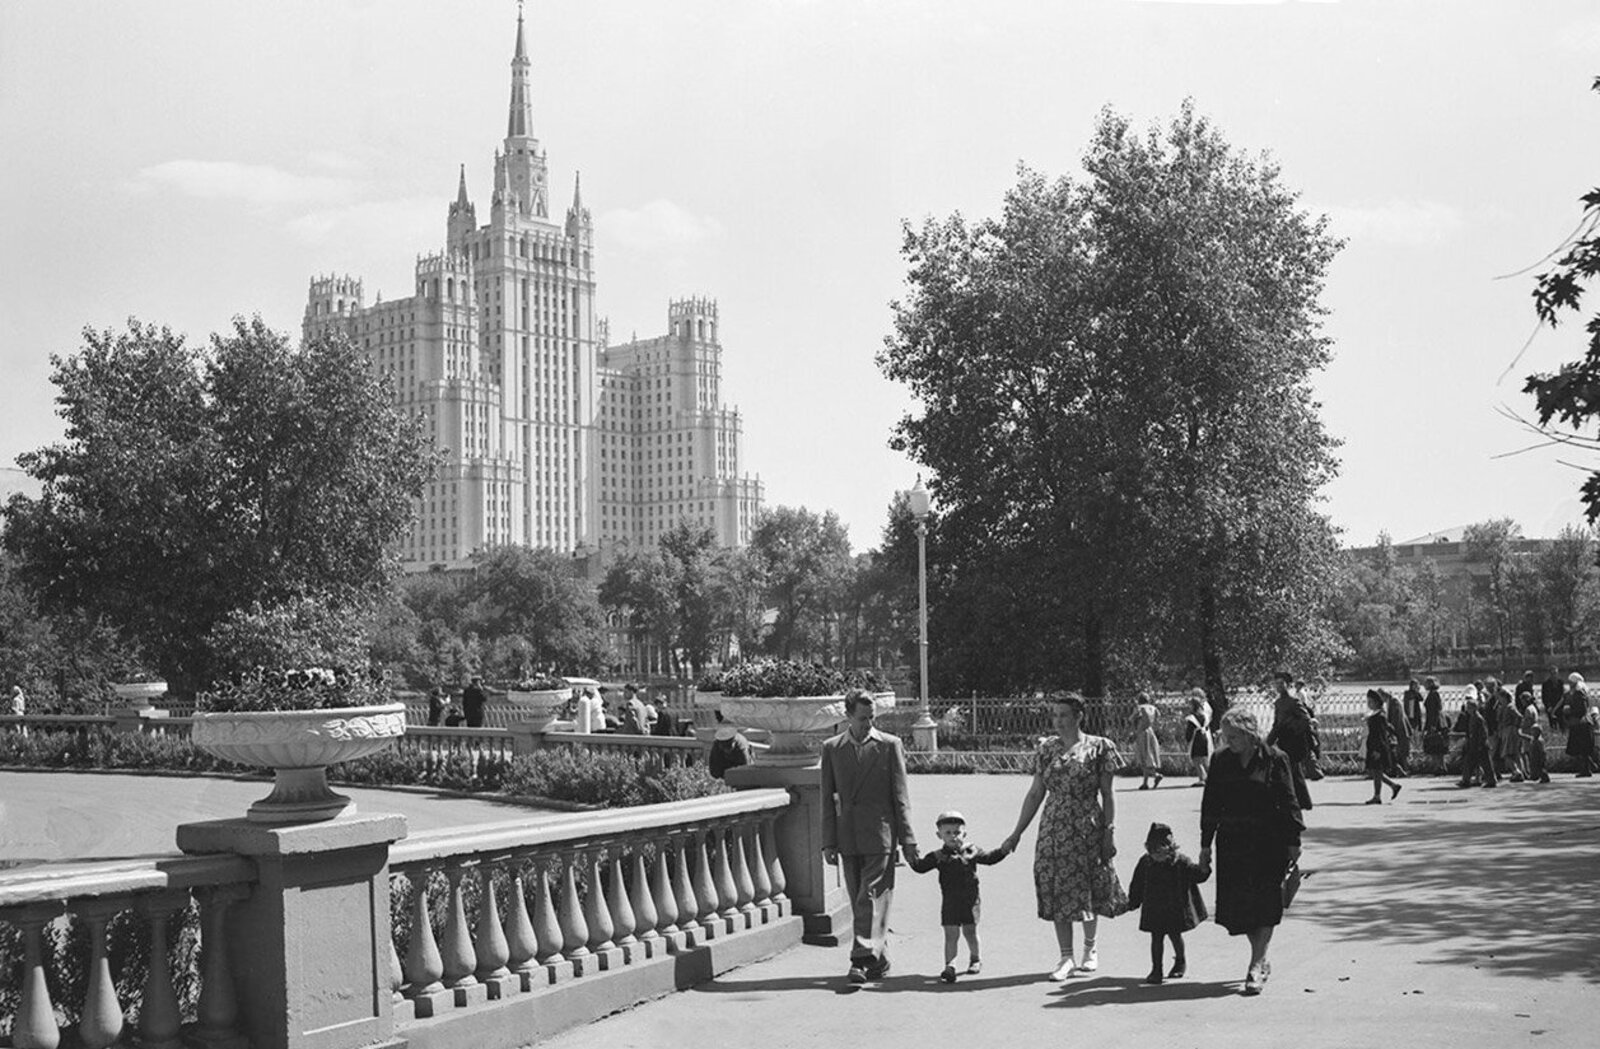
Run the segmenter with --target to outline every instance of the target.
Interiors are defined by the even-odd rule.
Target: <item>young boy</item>
[[[956,981],[954,964],[960,938],[964,936],[969,950],[969,964],[965,973],[974,975],[981,972],[981,954],[977,926],[980,910],[979,885],[976,870],[978,864],[992,865],[1004,859],[1007,854],[1004,850],[983,850],[964,842],[965,820],[961,813],[953,810],[941,813],[936,820],[936,829],[943,846],[910,863],[912,870],[920,874],[937,868],[942,897],[941,920],[945,936],[944,966],[940,978],[948,984]]]

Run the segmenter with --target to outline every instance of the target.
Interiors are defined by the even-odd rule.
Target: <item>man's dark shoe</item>
[[[847,974],[847,979],[849,983],[857,985],[865,984],[868,980],[867,970],[859,964],[852,964]]]
[[[889,973],[891,966],[889,960],[886,956],[877,959],[869,963],[866,969],[866,979],[871,980],[881,980]]]

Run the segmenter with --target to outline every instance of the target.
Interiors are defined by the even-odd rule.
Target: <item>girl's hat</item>
[[[1159,822],[1152,822],[1145,841],[1146,846],[1168,842],[1173,839],[1173,832],[1170,826]]]
[[[936,820],[936,827],[941,827],[947,824],[956,824],[964,826],[966,822],[965,818],[959,811],[953,810],[948,810],[939,814]]]

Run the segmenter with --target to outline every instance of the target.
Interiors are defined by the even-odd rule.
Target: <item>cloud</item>
[[[668,252],[691,247],[722,237],[724,229],[716,219],[698,217],[671,201],[659,199],[635,209],[617,209],[605,212],[596,221],[597,232],[602,237],[629,251],[638,252]]]
[[[166,191],[206,200],[233,200],[262,205],[330,203],[351,198],[359,191],[359,184],[348,178],[317,175],[303,175],[270,166],[224,161],[179,159],[141,168],[127,188],[134,192],[144,194]]]
[[[1332,233],[1353,241],[1372,240],[1404,246],[1419,246],[1440,243],[1450,238],[1465,225],[1464,217],[1455,206],[1434,200],[1411,201],[1393,200],[1382,204],[1338,205],[1321,208],[1331,218]]]
[[[435,251],[444,245],[446,205],[435,196],[375,201],[363,201],[339,207],[314,210],[288,221],[287,230],[297,239],[311,246],[334,244],[357,245],[366,250],[381,245],[390,246],[403,257],[409,257],[433,244]]]

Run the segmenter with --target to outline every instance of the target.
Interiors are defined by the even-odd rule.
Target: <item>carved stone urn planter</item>
[[[353,760],[385,749],[405,733],[405,707],[401,702],[376,706],[291,711],[196,713],[192,721],[191,738],[196,745],[216,757],[241,764],[274,769],[275,780],[271,794],[251,805],[246,818],[258,823],[279,824],[322,821],[355,811],[352,800],[329,789],[326,778],[327,765]]]
[[[842,695],[801,697],[747,697],[723,696],[719,705],[725,719],[737,726],[767,730],[770,734],[770,747],[754,756],[754,765],[781,767],[804,767],[818,764],[821,742],[832,734],[844,715]]]
[[[572,688],[554,690],[524,691],[507,691],[507,702],[518,710],[518,722],[533,725],[537,732],[547,731],[555,720],[559,717],[572,697]]]

